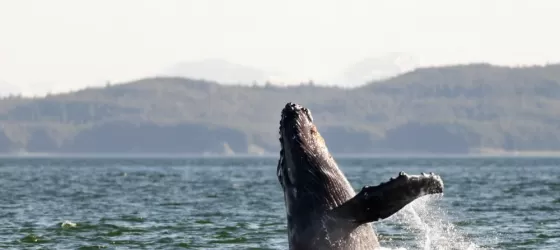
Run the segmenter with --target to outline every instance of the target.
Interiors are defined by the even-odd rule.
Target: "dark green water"
[[[0,158],[0,249],[276,249],[287,249],[283,195],[276,176],[276,158],[196,158],[182,159],[162,158],[158,159],[142,158]],[[339,158],[338,163],[356,189],[386,181],[402,170],[412,174],[434,171],[442,176],[446,188],[444,197],[427,197],[418,200],[388,219],[374,224],[384,249],[560,249],[560,158],[422,158],[406,159],[372,158]]]

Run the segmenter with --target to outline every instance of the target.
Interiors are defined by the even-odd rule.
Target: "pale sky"
[[[560,36],[556,27],[560,22],[560,1],[482,0],[386,0],[343,1],[315,0],[201,0],[197,1],[181,0],[103,0],[87,1],[65,0],[0,0],[0,91],[8,91],[10,87],[29,94],[82,88],[87,85],[100,85],[108,81],[119,82],[156,74],[176,63],[217,58],[270,71],[282,72],[294,77],[327,80],[333,78],[348,66],[365,58],[400,52],[413,55],[420,66],[477,62],[486,62],[505,65],[542,64],[549,62],[560,62]]]

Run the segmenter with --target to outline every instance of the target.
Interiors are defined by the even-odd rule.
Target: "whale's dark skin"
[[[337,165],[327,148],[314,123],[309,110],[295,103],[287,103],[282,112],[282,117],[280,123],[280,140],[281,146],[280,157],[277,170],[278,179],[284,191],[286,209],[289,244],[289,250],[312,249],[336,249],[345,250],[378,249],[380,246],[372,226],[368,223],[389,217],[417,198],[429,194],[443,193],[443,182],[439,176],[432,174],[423,174],[416,176],[408,175],[401,171],[397,177],[377,186],[366,186],[357,194]]]

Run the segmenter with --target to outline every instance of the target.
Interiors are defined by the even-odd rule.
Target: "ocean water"
[[[135,158],[131,157],[111,158],[0,158],[0,249],[288,249],[283,195],[276,176],[277,158]],[[397,175],[400,170],[414,175],[423,172],[434,172],[441,175],[445,184],[445,194],[420,198],[389,218],[373,224],[384,249],[560,249],[560,158],[337,158],[340,167],[357,190],[366,185],[376,185]]]

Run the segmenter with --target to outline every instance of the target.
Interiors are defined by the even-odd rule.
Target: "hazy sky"
[[[560,23],[560,1],[552,1],[430,0],[367,0],[361,1],[297,0],[202,0],[198,1],[178,0],[155,0],[151,1],[129,0],[104,0],[86,1],[64,0],[0,0],[0,91],[12,87],[29,93],[81,88],[86,85],[102,84],[107,80],[122,81],[158,73],[175,63],[212,58],[220,58],[233,62],[304,78],[329,79],[346,67],[364,58],[380,56],[392,52],[403,52],[414,55],[420,65],[426,65],[474,62],[487,62],[499,64],[540,64],[550,62],[560,62],[560,37],[555,26]]]

